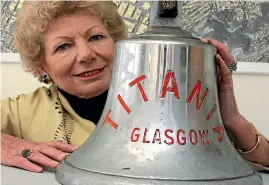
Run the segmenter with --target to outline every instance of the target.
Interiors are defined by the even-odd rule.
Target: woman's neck
[[[93,122],[93,123],[97,124],[101,116],[105,105],[108,92],[108,90],[98,96],[87,99],[81,98],[78,97],[70,94],[63,90],[59,88],[58,87],[59,92],[65,97],[74,111],[81,117],[88,120]]]

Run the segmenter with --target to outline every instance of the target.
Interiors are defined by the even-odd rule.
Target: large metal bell
[[[56,180],[60,183],[66,185],[263,185],[262,180],[260,176],[240,155],[234,147],[224,128],[219,110],[215,60],[216,50],[212,45],[203,43],[178,27],[180,20],[179,9],[181,1],[154,1],[152,5],[151,18],[151,27],[146,33],[129,39],[116,42],[116,57],[114,66],[113,77],[109,90],[107,101],[101,118],[95,131],[83,145],[63,162],[59,166],[56,173]]]

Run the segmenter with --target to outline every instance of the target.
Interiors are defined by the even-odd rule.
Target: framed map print
[[[214,38],[228,45],[232,54],[239,63],[255,63],[260,66],[260,64],[269,64],[269,1],[244,1],[238,0],[236,1],[184,1],[180,12],[182,15],[182,23],[181,27],[187,30],[197,37]],[[124,1],[114,0],[118,7],[118,10],[120,14],[124,19],[127,26],[128,26],[129,36],[142,33],[148,28],[149,20],[149,14],[151,6],[151,1],[144,1],[134,0]],[[16,14],[24,4],[26,2],[21,0],[22,1],[1,1],[1,53],[16,53],[13,44],[13,39],[12,35],[16,18]]]

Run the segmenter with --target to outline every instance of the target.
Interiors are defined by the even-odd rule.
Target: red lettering
[[[105,123],[109,123],[114,129],[117,129],[118,128],[118,124],[117,124],[109,117],[111,112],[111,110],[109,110],[104,121],[103,121],[102,125],[103,127]]]
[[[131,141],[134,142],[138,142],[139,138],[140,138],[140,134],[135,134],[136,131],[140,131],[140,128],[134,128],[131,135]]]
[[[215,104],[213,107],[206,117],[207,121],[212,117],[217,107]]]
[[[148,130],[149,129],[145,128],[144,133],[143,139],[143,143],[150,143],[150,141],[145,139],[148,139],[146,138]]]
[[[171,136],[167,134],[170,133],[171,133],[172,135],[173,131],[174,130],[168,129],[166,130],[165,131],[165,137],[168,139],[170,139],[170,141],[164,140],[164,143],[168,145],[174,144],[174,138]]]
[[[166,75],[162,89],[162,91],[161,98],[165,98],[166,94],[167,91],[172,92],[174,92],[175,97],[178,99],[180,99],[179,91],[178,88],[176,80],[175,73],[174,71],[168,71],[168,73]],[[172,87],[168,87],[170,80],[171,78],[172,82]]]
[[[177,130],[177,134],[176,138],[173,135],[174,131],[170,129],[166,129],[164,132],[164,136],[160,129],[155,129],[154,136],[149,138],[148,135],[150,130],[147,128],[143,128],[143,133],[141,132],[142,130],[141,129],[136,127],[135,129],[134,127],[131,133],[131,142],[135,143],[140,141],[140,137],[143,144],[144,143],[161,144],[164,142],[165,144],[170,145],[175,144],[177,138],[177,143],[182,146],[185,145],[189,142],[193,145],[196,146],[201,142],[201,144],[206,145],[210,145],[211,143],[209,137],[209,130],[191,130],[188,132],[188,136],[186,136],[186,134],[185,130],[181,129]],[[215,132],[222,133],[219,135],[223,135],[224,130],[223,132],[222,128],[225,128],[221,125],[213,129]],[[164,137],[164,139],[162,143],[162,141],[162,137]],[[222,138],[218,140],[221,142]],[[142,133],[143,135],[143,140],[142,137]]]
[[[187,103],[191,103],[194,97],[194,96],[196,93],[197,92],[196,108],[199,110],[201,107],[201,106],[205,99],[207,94],[208,94],[208,89],[206,88],[201,99],[201,102],[200,99],[200,95],[202,87],[202,85],[201,81],[198,81],[196,85],[194,87],[190,95],[187,100]]]
[[[152,143],[155,143],[156,141],[160,144],[161,144],[161,140],[160,131],[159,129],[156,129],[155,132]]]
[[[122,95],[118,95],[117,97],[119,101],[127,113],[130,114],[131,112],[130,108],[129,108],[121,96]]]
[[[181,133],[185,134],[185,131],[181,129],[179,129],[177,133],[177,140],[180,145],[185,145],[186,143],[186,137],[180,137]]]
[[[198,143],[198,135],[196,131],[195,130],[191,130],[189,134],[190,140],[193,145],[197,145]],[[194,135],[194,139],[193,137]]]
[[[202,141],[204,144],[205,145],[210,145],[210,143],[208,135],[208,130],[198,130],[198,132]]]
[[[130,81],[130,86],[135,86],[133,85],[137,84],[137,86],[141,94],[144,101],[147,102],[148,100],[148,99],[142,86],[141,81],[147,78],[145,77],[147,76],[143,75],[137,78],[131,82]]]
[[[218,135],[218,141],[221,142],[222,142],[224,134],[224,126],[222,125],[220,125],[218,126],[214,128],[213,127],[213,131],[218,133],[219,137]]]

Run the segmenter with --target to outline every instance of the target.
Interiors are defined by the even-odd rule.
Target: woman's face
[[[112,70],[114,58],[114,40],[104,25],[99,17],[84,11],[80,11],[66,16],[64,16],[50,22],[49,28],[44,35],[44,69],[58,86],[65,91],[76,96],[81,97],[88,98],[96,96],[108,89],[112,75]]]

